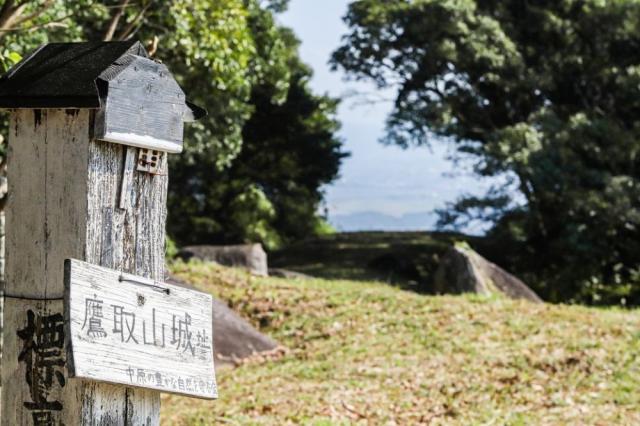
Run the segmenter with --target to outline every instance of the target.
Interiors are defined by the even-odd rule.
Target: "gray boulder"
[[[276,342],[269,337],[261,333],[245,320],[239,316],[224,303],[214,298],[213,316],[214,342],[214,348],[217,361],[224,363],[236,363],[240,360],[248,358],[261,353],[271,352],[280,346]]]
[[[302,273],[285,269],[279,268],[269,268],[269,276],[273,277],[289,279],[313,279],[313,277],[309,275]]]
[[[214,353],[217,365],[224,364],[240,364],[242,360],[248,359],[260,354],[270,354],[282,347],[274,340],[258,331],[248,322],[237,314],[224,303],[214,297],[213,302],[213,341]],[[195,288],[190,284],[169,276],[167,282],[187,288]]]
[[[450,294],[473,293],[488,295],[498,293],[512,299],[522,299],[537,303],[543,302],[526,284],[516,277],[483,257],[467,246],[461,244],[453,247],[442,257],[434,278],[434,289],[437,294]]]
[[[179,252],[178,256],[187,261],[191,259],[196,259],[204,261],[211,261],[226,266],[244,268],[254,275],[259,276],[268,276],[268,271],[267,254],[259,243],[254,244],[236,245],[223,246],[203,245],[189,246],[185,247]]]

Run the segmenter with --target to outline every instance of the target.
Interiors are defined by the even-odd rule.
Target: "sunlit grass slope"
[[[326,279],[345,279],[363,281],[381,281],[408,289],[419,290],[426,290],[439,263],[439,257],[457,241],[466,241],[475,247],[482,242],[482,238],[453,233],[431,232],[383,232],[370,231],[337,233],[318,237],[311,237],[269,254],[269,266],[288,269]]]
[[[246,317],[290,349],[282,358],[265,362],[260,360],[218,372],[220,399],[214,402],[171,396],[163,397],[162,419],[164,425],[253,424],[462,424],[528,424],[640,424],[640,313],[569,306],[537,305],[498,299],[424,296],[376,283],[319,280],[299,281],[253,278],[239,271],[206,264],[174,265],[175,274],[226,301]]]

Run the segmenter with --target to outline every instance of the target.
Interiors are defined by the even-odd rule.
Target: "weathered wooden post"
[[[205,367],[203,373],[212,375],[206,350],[209,337],[196,332],[197,314],[188,312],[190,297],[163,285],[167,181],[167,154],[182,151],[183,122],[197,118],[203,111],[185,101],[185,96],[165,66],[148,58],[145,49],[137,42],[53,43],[39,48],[0,80],[0,108],[11,109],[8,164],[7,249],[2,371],[2,425],[158,425],[160,403],[159,390],[215,397],[215,378],[194,390],[182,389],[169,372],[165,378],[162,364],[178,370],[179,362],[190,363],[197,358]],[[181,312],[162,311],[172,306]]]

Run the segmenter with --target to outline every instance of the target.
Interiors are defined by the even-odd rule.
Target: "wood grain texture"
[[[46,401],[60,402],[62,409],[37,411],[26,407],[34,398],[27,382],[28,357],[33,351],[25,351],[25,338],[17,336],[16,330],[26,330],[22,335],[29,335],[28,310],[32,311],[39,333],[48,331],[42,324],[58,324],[56,315],[64,313],[62,299],[64,292],[64,258],[76,258],[98,265],[159,280],[164,277],[164,229],[166,217],[166,194],[168,177],[135,173],[125,209],[120,208],[119,199],[126,146],[92,140],[93,114],[90,110],[17,110],[11,114],[8,173],[11,188],[7,210],[7,227],[6,292],[11,295],[45,300],[6,299],[4,317],[4,347],[2,367],[2,407],[13,407],[3,411],[2,425],[32,425],[37,421],[36,415],[51,416],[51,424],[84,425],[159,425],[159,392],[143,390],[68,378],[65,366],[60,367],[63,381],[55,375],[58,369],[30,369],[31,376],[38,378],[37,373],[53,373],[53,379],[47,388]]]
[[[131,196],[132,190],[131,186],[135,171],[137,158],[136,157],[136,148],[131,147],[127,147],[125,151],[125,161],[123,174],[120,185],[121,187],[120,192],[119,205],[120,209],[126,210],[127,208],[129,197]]]
[[[106,86],[106,94],[102,100],[104,107],[99,116],[96,127],[97,139],[143,148],[155,149],[172,153],[182,152],[184,119],[192,113],[186,103],[185,95],[166,66],[150,59],[130,54],[118,59],[122,63],[113,66],[100,75],[101,85]]]
[[[39,299],[57,299],[63,295],[63,269],[59,265],[68,257],[84,258],[86,242],[85,228],[87,219],[86,200],[87,185],[86,174],[89,139],[89,111],[81,112],[19,110],[11,114],[8,174],[11,183],[6,215],[7,226],[6,293],[11,296]],[[27,382],[29,375],[33,383],[54,370],[64,373],[64,368],[38,368],[38,361],[44,358],[30,352],[24,352],[30,340],[19,338],[16,331],[27,329],[29,310],[39,318],[55,319],[55,315],[62,313],[62,300],[23,300],[7,297],[5,304],[3,337],[4,341],[2,371],[2,406],[12,408],[3,410],[2,425],[30,425],[46,419],[37,415],[50,416],[54,424],[61,418],[73,419],[68,424],[76,423],[81,409],[81,400],[75,396],[81,387],[64,379],[63,387],[59,380],[52,380],[44,396],[45,402],[58,402],[64,406],[61,410],[31,410],[26,405],[34,402],[34,392]],[[53,360],[65,359],[63,350]],[[22,353],[24,360],[17,360]],[[44,357],[47,362],[53,357]]]
[[[212,298],[209,294],[117,271],[70,259],[65,263],[65,325],[67,332],[67,364],[70,376],[213,399],[217,397],[212,345]]]

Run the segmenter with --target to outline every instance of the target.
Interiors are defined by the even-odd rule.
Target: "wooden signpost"
[[[75,260],[67,260],[65,267],[65,334],[67,338],[67,366],[69,376],[153,389],[205,398],[216,398],[217,394],[213,358],[212,335],[212,297],[208,294],[124,273]]]
[[[137,42],[51,43],[35,51],[0,80],[0,108],[11,110],[8,159],[9,194],[6,216],[6,274],[2,366],[2,425],[159,425],[160,390],[188,393],[203,397],[215,397],[214,365],[205,360],[203,341],[197,349],[197,333],[207,331],[204,298],[164,286],[166,201],[168,177],[167,153],[181,151],[182,122],[197,118],[203,111],[189,104],[166,67],[147,58],[143,47]],[[123,353],[149,355],[143,378],[140,359],[128,355],[129,366],[124,365]],[[158,348],[158,321],[165,326],[165,348]],[[156,341],[141,330],[153,330],[154,308],[156,317]],[[159,382],[155,373],[160,373],[164,387],[150,385],[152,378]],[[157,287],[112,278],[116,276],[131,278]],[[85,272],[94,267],[109,268],[90,276]],[[103,368],[122,371],[110,375],[96,370]],[[172,365],[174,376],[168,376],[163,365]],[[86,356],[92,356],[97,368],[89,367]],[[172,343],[174,329],[182,347]],[[169,290],[173,295],[156,292],[156,287]],[[68,263],[65,289],[65,260],[79,259]],[[121,87],[137,95],[125,97]],[[103,361],[109,358],[115,360],[109,367]],[[180,374],[186,390],[180,389]],[[191,391],[185,383],[191,377]],[[173,312],[163,309],[173,304]],[[196,374],[195,364],[203,366]],[[86,303],[94,303],[88,312]]]

